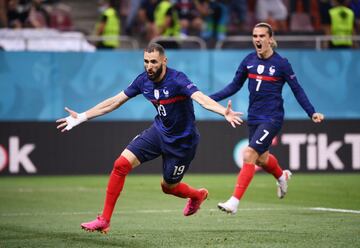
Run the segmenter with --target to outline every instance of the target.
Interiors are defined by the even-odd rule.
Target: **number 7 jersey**
[[[299,103],[306,112],[310,118],[315,113],[315,109],[308,99],[303,89],[298,82],[295,74],[288,60],[282,57],[274,51],[273,55],[266,59],[262,59],[257,56],[256,52],[251,53],[242,61],[237,70],[232,82],[223,89],[209,96],[217,102],[234,94],[241,89],[247,78],[248,80],[249,99],[248,114],[248,124],[272,123],[281,127],[284,117],[284,113],[282,93],[283,86],[287,82],[296,98]]]

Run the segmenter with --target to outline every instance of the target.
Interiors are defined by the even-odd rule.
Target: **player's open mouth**
[[[262,47],[261,43],[256,43],[256,47],[257,49],[261,49]]]

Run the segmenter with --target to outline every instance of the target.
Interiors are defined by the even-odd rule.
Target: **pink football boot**
[[[207,198],[208,194],[208,190],[204,189],[206,188],[203,188],[199,189],[201,196],[201,198],[199,199],[192,199],[190,198],[187,203],[183,211],[184,216],[189,216],[195,214],[200,208],[200,206],[205,199]]]
[[[81,225],[81,228],[89,232],[98,231],[105,234],[110,230],[110,223],[101,216],[98,216],[95,220],[86,223],[82,223]]]

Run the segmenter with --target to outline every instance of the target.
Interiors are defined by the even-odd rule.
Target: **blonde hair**
[[[274,49],[278,47],[277,41],[273,38],[272,37],[270,46]]]
[[[270,24],[263,22],[257,24],[253,27],[256,28],[260,28],[258,27],[267,28],[268,33],[271,39],[271,43],[270,46],[274,49],[278,47],[277,42],[274,37],[274,32]]]

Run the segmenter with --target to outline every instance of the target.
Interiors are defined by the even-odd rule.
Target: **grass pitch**
[[[183,181],[197,187],[207,187],[210,193],[209,198],[202,206],[201,210],[194,216],[184,217],[181,212],[187,200],[163,194],[160,187],[160,175],[150,176],[130,175],[127,179],[124,190],[119,200],[112,220],[110,233],[106,235],[98,233],[87,233],[80,229],[80,223],[94,219],[101,212],[108,176],[28,177],[0,177],[0,247],[132,247],[136,248],[167,247],[175,248],[218,247],[336,247],[360,247],[360,174],[296,174],[290,182],[288,195],[282,200],[277,199],[275,181],[270,175],[257,174],[245,195],[236,215],[228,215],[216,209],[217,202],[228,199],[232,192],[236,175],[187,175]]]

